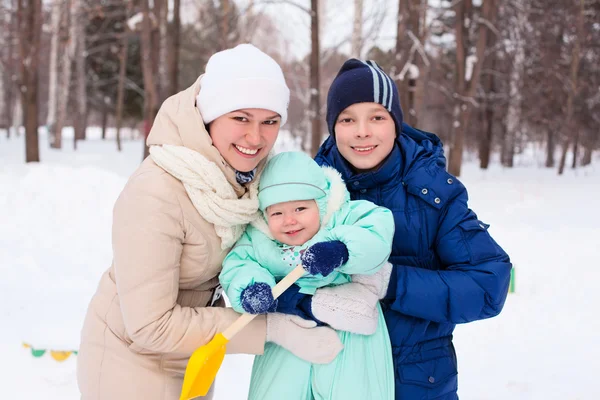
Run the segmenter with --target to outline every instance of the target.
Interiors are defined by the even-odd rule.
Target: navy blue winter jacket
[[[479,220],[474,212],[469,209],[467,191],[460,181],[444,170],[446,162],[439,137],[403,124],[402,131],[391,154],[376,171],[356,173],[339,153],[335,141],[330,137],[321,147],[315,159],[321,165],[331,166],[340,171],[353,200],[368,200],[392,210],[395,220],[395,232],[392,254],[389,260],[394,266],[387,294],[382,304],[392,344],[396,373],[396,398],[404,400],[421,399],[457,399],[457,363],[451,340],[455,325],[496,316],[502,309],[508,292],[511,264],[508,256],[488,233],[488,225]]]

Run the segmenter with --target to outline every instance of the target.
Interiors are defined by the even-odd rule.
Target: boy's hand
[[[333,241],[321,242],[315,244],[310,247],[302,254],[301,259],[303,267],[309,274],[314,275],[320,274],[325,277],[337,268],[345,264],[349,258],[349,253],[345,244],[337,239]]]
[[[251,314],[260,314],[268,312],[274,312],[277,304],[276,300],[273,297],[271,288],[267,283],[261,282],[256,282],[249,285],[241,292],[240,301],[242,306],[245,311]]]

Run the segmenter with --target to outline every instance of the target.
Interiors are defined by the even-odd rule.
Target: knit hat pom
[[[338,117],[347,107],[357,103],[372,102],[380,104],[390,113],[395,122],[397,135],[400,133],[403,120],[403,115],[400,104],[398,90],[392,78],[384,72],[382,68],[374,61],[364,61],[356,59],[350,59],[344,63],[329,89],[327,103],[327,122],[330,135],[335,140],[334,128]]]
[[[208,60],[205,73],[202,78],[200,91],[196,99],[196,104],[206,125],[221,116],[230,112],[246,108],[256,108],[269,110],[278,113],[281,117],[281,126],[286,122],[290,95],[281,67],[269,56],[250,44],[241,44],[233,48],[216,53]]]

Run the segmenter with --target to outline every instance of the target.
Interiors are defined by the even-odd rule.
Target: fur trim
[[[340,210],[343,205],[349,200],[349,193],[343,180],[340,173],[333,168],[326,166],[321,166],[327,180],[330,184],[329,193],[326,212],[322,222],[322,227],[326,227],[334,213]]]
[[[252,221],[250,224],[251,225],[256,229],[272,240],[275,240],[270,231],[266,220],[264,215],[262,215],[262,216]]]

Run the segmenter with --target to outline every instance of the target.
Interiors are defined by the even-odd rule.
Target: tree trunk
[[[72,65],[75,54],[76,46],[77,42],[75,38],[76,32],[75,19],[78,14],[79,16],[80,0],[67,0],[67,8],[69,11],[66,16],[69,35],[65,40],[65,49],[62,64],[62,78],[59,87],[59,94],[57,102],[58,107],[54,141],[50,147],[60,149],[62,146],[62,131],[66,122],[67,110],[69,103],[69,99],[72,70]]]
[[[221,50],[228,49],[230,45],[229,42],[230,27],[229,25],[230,5],[229,0],[221,0],[221,18],[220,29],[221,27],[220,44]]]
[[[448,169],[450,173],[456,176],[460,176],[463,154],[465,133],[467,129],[472,108],[472,104],[479,81],[484,58],[487,41],[488,27],[482,22],[477,20],[478,26],[474,36],[476,41],[474,58],[469,76],[466,75],[467,69],[466,47],[468,43],[469,25],[466,21],[472,21],[472,0],[463,0],[455,4],[456,16],[455,28],[457,72],[455,84],[455,93],[461,103],[456,109],[453,125],[453,141],[450,153]],[[482,12],[482,18],[489,23],[493,23],[497,7],[493,0],[483,1]]]
[[[494,107],[487,103],[483,112],[484,128],[483,136],[481,135],[479,151],[480,165],[480,169],[486,169],[489,167],[493,138],[494,116]],[[487,84],[493,93],[494,88],[494,81],[493,74],[490,74],[488,78],[490,82]]]
[[[162,103],[168,96],[168,92],[170,88],[168,69],[169,67],[169,49],[168,24],[169,2],[165,0],[158,11],[159,44],[158,45],[159,58],[158,73],[158,83],[159,103]]]
[[[485,94],[484,108],[482,112],[484,129],[480,137],[479,153],[480,163],[480,169],[487,169],[489,166],[492,149],[494,125],[494,110],[493,97],[496,92],[495,81],[495,73],[488,73],[486,78],[483,83],[485,86],[484,90]],[[497,56],[495,51],[488,56],[491,57],[489,64],[491,71],[495,71],[497,63]],[[489,35],[487,44],[488,48],[492,48],[496,43],[496,39],[495,35]]]
[[[26,162],[39,162],[38,113],[38,89],[39,73],[38,69],[39,59],[42,18],[41,16],[42,10],[42,5],[41,0],[18,0],[18,7],[19,31],[21,99],[25,122]]]
[[[86,57],[84,19],[83,8],[80,3],[79,7],[79,12],[72,22],[76,27],[76,55],[75,59],[76,67],[76,118],[74,122],[74,149],[77,149],[77,140],[85,140],[86,136],[87,116],[87,99],[86,82],[85,65]],[[73,0],[80,2],[81,0]]]
[[[6,135],[7,139],[10,139],[10,134],[12,129],[13,121],[13,109],[14,107],[12,99],[11,100],[12,95],[8,95],[11,96],[7,99],[6,106],[7,124]]]
[[[179,71],[180,36],[181,24],[180,12],[181,6],[181,0],[174,0],[173,18],[172,25],[172,29],[170,37],[172,41],[171,46],[169,46],[169,80],[170,86],[167,95],[168,96],[175,94],[179,91],[178,81]]]
[[[20,129],[24,124],[24,118],[23,111],[22,102],[20,98],[20,91],[18,96],[14,99],[14,110],[12,124],[13,130],[16,137],[20,137]]]
[[[6,45],[7,53],[7,58],[9,71],[5,76],[6,99],[5,100],[5,110],[7,121],[7,139],[10,138],[10,133],[15,119],[16,106],[21,103],[18,99],[19,90],[11,78],[14,73],[14,65],[15,67],[14,59],[15,51],[14,40]],[[7,36],[9,39],[13,37],[14,33],[18,31],[18,20],[15,12],[10,13]],[[12,3],[10,8],[14,10],[15,7]],[[9,35],[11,31],[13,35]],[[16,131],[15,132],[15,136],[17,136]]]
[[[104,140],[106,139],[106,134],[108,119],[108,107],[106,104],[102,109],[102,130],[101,139]]]
[[[126,75],[126,69],[128,58],[128,31],[126,30],[123,34],[120,56],[118,88],[117,90],[116,121],[116,139],[118,152],[122,150],[121,141],[121,133],[123,109],[124,97],[124,86]]]
[[[455,24],[456,56],[455,94],[460,95],[466,92],[465,74],[466,68],[466,47],[465,43],[468,39],[468,32],[465,21],[467,18],[467,1],[461,1],[455,4],[456,19]],[[452,131],[452,143],[449,156],[448,169],[451,174],[459,177],[461,169],[464,135],[465,130],[462,124],[462,120],[461,116],[466,113],[467,104],[457,105],[454,108],[453,116]],[[464,113],[462,112],[461,108],[465,108]]]
[[[592,147],[590,146],[585,146],[584,148],[584,152],[581,163],[582,166],[586,166],[591,164],[592,160]]]
[[[148,0],[142,0],[141,3],[143,16],[142,23],[141,46],[141,58],[144,87],[144,135],[146,139],[153,124],[157,111],[158,105],[157,91],[155,83],[154,69],[151,61],[154,59],[153,54],[152,38],[149,3]],[[148,156],[149,150],[144,139],[144,147],[143,160]]]
[[[354,15],[353,24],[351,52],[352,57],[360,59],[362,51],[362,38],[363,16],[363,0],[354,0]]]
[[[311,44],[310,67],[310,115],[312,128],[311,149],[311,155],[314,157],[318,151],[321,143],[321,128],[320,105],[320,56],[319,33],[319,0],[311,0]]]
[[[59,57],[59,42],[61,15],[63,14],[62,1],[55,1],[52,6],[51,21],[51,27],[52,29],[49,74],[48,113],[46,125],[47,125],[49,143],[52,147],[56,137],[55,130],[57,115],[57,90],[59,71],[59,65],[58,61]]]
[[[572,169],[575,169],[577,166],[578,151],[579,143],[579,133],[577,130],[574,135],[573,152]]]
[[[546,159],[545,166],[548,168],[553,168],[555,165],[555,161],[554,156],[556,148],[555,137],[555,133],[553,129],[549,129],[548,131],[547,138],[546,155]]]
[[[579,11],[577,20],[576,35],[575,35],[573,52],[571,58],[570,70],[569,91],[567,97],[567,102],[565,124],[565,129],[560,131],[566,131],[566,135],[563,142],[561,157],[558,171],[558,175],[562,175],[564,171],[566,160],[566,156],[570,143],[573,138],[575,131],[572,123],[573,115],[573,106],[575,97],[578,91],[578,74],[581,55],[581,42],[583,33],[584,7],[584,0],[579,0]]]
[[[521,125],[522,97],[522,82],[524,74],[525,60],[525,48],[523,38],[526,29],[527,17],[526,6],[524,0],[518,0],[517,8],[518,12],[515,24],[510,31],[510,37],[514,47],[513,61],[510,75],[509,88],[509,101],[506,119],[508,148],[513,150],[509,154],[513,156],[519,129]],[[505,160],[505,166],[512,167],[514,162],[511,160]]]

